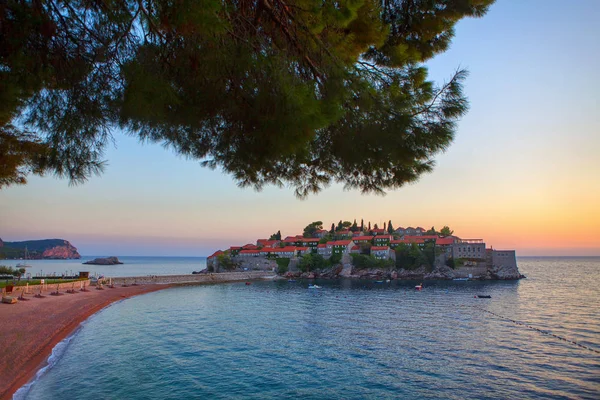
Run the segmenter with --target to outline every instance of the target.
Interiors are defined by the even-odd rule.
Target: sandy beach
[[[113,289],[97,290],[92,286],[88,292],[80,292],[58,296],[52,296],[47,293],[45,298],[36,298],[31,295],[26,296],[29,301],[20,301],[16,304],[0,304],[0,355],[0,399],[10,399],[16,390],[28,382],[45,363],[55,345],[65,338],[79,326],[85,319],[112,303],[130,297],[167,288],[172,285],[156,284],[124,287],[118,286]]]

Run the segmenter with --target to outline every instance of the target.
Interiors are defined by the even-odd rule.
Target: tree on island
[[[430,229],[424,234],[429,235],[437,235],[437,233],[434,227],[432,225],[431,229]]]
[[[359,229],[355,218],[354,221],[350,228],[351,231],[353,232],[357,232]]]
[[[444,226],[441,230],[440,233],[443,237],[452,235],[454,231],[449,228],[448,226]]]
[[[277,232],[277,233],[272,234],[269,239],[270,240],[281,240],[281,233],[279,229]]]
[[[331,228],[329,233],[332,235],[335,233],[335,225],[336,224],[332,223]]]
[[[389,220],[387,228],[387,230],[389,234],[393,234],[394,232],[394,230],[391,220]]]
[[[371,230],[371,224],[369,220],[368,225],[368,232],[372,231]]]
[[[315,221],[305,227],[303,232],[303,236],[306,238],[310,238],[314,237],[314,236],[318,230],[322,230],[323,229],[323,225],[322,221]]]
[[[361,219],[360,231],[363,232],[364,232],[364,221],[365,220]]]
[[[185,1],[3,1],[0,22],[3,37],[0,41],[0,187],[25,183],[28,175],[50,173],[79,184],[105,168],[104,154],[117,129],[144,141],[157,142],[181,155],[230,174],[240,186],[260,189],[266,185],[290,185],[301,198],[336,182],[365,193],[384,193],[414,181],[434,167],[434,157],[450,145],[458,122],[469,106],[462,90],[466,72],[458,69],[445,84],[437,85],[427,79],[426,62],[449,48],[456,23],[466,17],[482,17],[494,0],[397,1],[378,0],[323,2],[272,0],[241,2],[227,0]]]

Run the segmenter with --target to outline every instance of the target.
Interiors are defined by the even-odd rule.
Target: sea
[[[170,288],[114,303],[88,319],[75,332],[56,347],[46,366],[34,380],[14,394],[16,399],[306,399],[600,399],[600,257],[518,257],[519,270],[528,278],[517,281],[425,281],[423,291],[414,290],[418,281],[318,280],[319,289],[308,289],[308,280],[235,283]],[[204,268],[205,259],[122,257],[128,263],[121,266],[96,268],[96,272],[111,276],[186,273]],[[42,262],[34,267],[49,271],[55,265],[58,272],[75,263]]]

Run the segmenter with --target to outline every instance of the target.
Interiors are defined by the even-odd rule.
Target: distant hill
[[[26,257],[25,249],[27,252],[27,258],[32,259],[78,259],[81,257],[74,246],[71,245],[67,240],[61,239],[55,239],[33,240],[14,242],[3,242],[0,238],[0,259],[21,259]]]

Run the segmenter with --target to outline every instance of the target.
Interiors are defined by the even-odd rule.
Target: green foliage
[[[424,234],[429,235],[436,235],[437,233],[434,227],[433,226]]]
[[[303,236],[306,238],[311,238],[315,235],[316,231],[324,229],[323,228],[323,222],[321,221],[315,221],[305,227],[303,232]]]
[[[371,250],[372,244],[370,243],[360,243],[359,248],[360,246],[360,254],[366,255],[370,255],[371,254]]]
[[[359,230],[356,220],[356,218],[350,228],[350,231],[355,232],[357,232]]]
[[[334,266],[339,264],[340,263],[342,258],[342,254],[338,253],[334,253],[336,254],[332,254],[328,260],[330,266]]]
[[[118,128],[144,141],[158,142],[184,156],[231,174],[240,186],[291,185],[301,198],[335,182],[366,193],[381,193],[414,181],[433,168],[435,155],[449,147],[457,121],[468,108],[461,88],[466,72],[458,70],[447,83],[438,86],[427,80],[427,70],[422,64],[449,47],[458,20],[484,15],[493,0],[400,1],[362,0],[327,2],[281,0],[246,2],[209,0],[71,2],[6,0],[2,5],[0,52],[0,187],[24,182],[28,174],[52,173],[78,183],[102,171],[104,151]]]
[[[284,274],[288,271],[290,260],[289,258],[277,258],[276,260],[278,267],[278,268],[277,272],[280,274]]]
[[[445,226],[441,229],[440,233],[441,235],[445,237],[445,236],[449,236],[453,234],[454,232],[453,230],[449,230],[451,229],[447,226]]]
[[[389,220],[387,228],[387,230],[389,234],[393,234],[394,232],[394,230],[391,220]]]
[[[452,257],[450,257],[446,259],[446,263],[445,264],[449,267],[453,269],[455,269],[457,265],[454,258]]]
[[[230,271],[235,270],[238,266],[238,264],[233,261],[229,255],[225,253],[226,254],[219,254],[217,257],[219,268],[224,270],[226,271]]]
[[[402,243],[397,246],[395,250],[396,254],[396,267],[407,270],[414,270],[424,265],[429,265],[429,261],[425,253],[421,250],[417,244],[406,244]]]
[[[281,233],[279,229],[276,233],[272,234],[269,238],[269,240],[281,240]]]
[[[330,233],[327,234],[319,240],[319,244],[324,244],[328,242],[333,240],[333,235]]]
[[[353,265],[358,269],[386,269],[390,268],[394,266],[394,261],[390,259],[377,259],[369,255],[359,254],[351,254],[352,260]]]
[[[310,253],[304,255],[300,258],[298,268],[303,272],[308,272],[317,270],[325,268],[327,264],[325,260],[322,256],[318,254],[314,254]]]

